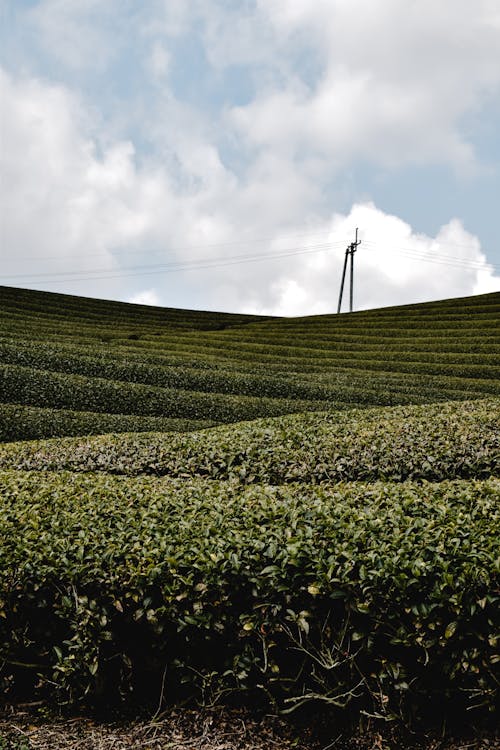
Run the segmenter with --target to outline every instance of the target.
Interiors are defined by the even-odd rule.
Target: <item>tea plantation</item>
[[[8,700],[40,700],[72,706],[131,706],[236,700],[290,712],[307,704],[354,716],[400,717],[410,725],[458,715],[481,719],[498,711],[500,675],[500,294],[334,316],[282,319],[144,307],[0,287],[0,682]]]
[[[500,393],[499,334],[500,294],[357,313],[294,319],[267,319],[250,316],[156,308],[0,287],[0,440],[6,441],[67,435],[99,434],[109,432],[191,430],[204,426],[286,414],[367,406],[412,404],[479,398]]]

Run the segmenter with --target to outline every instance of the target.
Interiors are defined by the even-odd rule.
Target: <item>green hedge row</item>
[[[208,356],[227,362],[253,361],[280,364],[283,369],[301,370],[304,365],[309,366],[313,364],[324,369],[347,365],[364,370],[410,373],[418,373],[426,375],[449,375],[454,377],[469,378],[498,379],[500,368],[487,362],[481,364],[453,363],[455,364],[405,361],[404,348],[398,356],[391,358],[368,359],[364,356],[336,356],[335,352],[320,348],[308,347],[286,347],[269,344],[253,345],[245,341],[235,342],[228,339],[214,340],[208,337],[189,339],[177,336],[167,343],[163,342],[157,344],[158,348],[166,347],[172,353],[193,356]],[[154,347],[150,341],[141,343],[149,351]]]
[[[144,357],[143,361],[131,361],[127,356],[121,357],[114,352],[91,353],[90,348],[71,351],[68,346],[63,351],[46,346],[32,344],[22,345],[18,344],[0,345],[0,361],[5,364],[26,366],[63,373],[82,375],[162,387],[205,392],[226,393],[239,395],[262,396],[274,398],[296,398],[310,400],[332,397],[325,388],[318,387],[313,383],[299,383],[290,381],[285,377],[272,377],[261,374],[233,372],[229,369],[177,367],[151,363]]]
[[[30,470],[98,471],[133,475],[152,474],[185,477],[203,477],[221,480],[232,479],[246,483],[260,482],[277,485],[291,482],[318,483],[322,482],[424,479],[434,481],[452,478],[486,478],[500,473],[500,399],[417,406],[344,411],[332,413],[294,415],[227,426],[181,435],[164,435],[156,433],[117,435],[6,445],[0,449],[0,466]]]
[[[253,325],[240,328],[225,329],[224,334],[204,333],[178,328],[161,328],[145,325],[139,328],[125,327],[121,330],[112,324],[102,325],[76,325],[64,319],[48,317],[43,326],[38,319],[32,319],[21,312],[17,318],[1,318],[0,323],[0,336],[39,341],[51,340],[55,345],[62,342],[95,344],[110,343],[115,347],[118,343],[139,349],[145,347],[167,351],[172,342],[183,340],[187,343],[211,339],[215,345],[220,339],[234,342],[240,340],[250,343],[271,344],[284,338],[289,342],[291,337],[298,344],[306,343],[308,348],[324,348],[326,342],[331,350],[343,350],[350,345],[364,351],[378,351],[381,345],[387,344],[389,352],[408,351],[465,353],[475,352],[498,353],[498,332],[494,329],[483,329],[470,332],[457,329],[436,333],[423,330],[394,332],[383,328],[372,331],[357,328],[350,331],[342,331],[325,320],[318,332],[310,326],[304,329],[291,329],[289,333],[273,330],[270,326],[257,328]]]
[[[411,332],[398,336],[387,334],[381,329],[376,336],[362,330],[351,334],[340,331],[324,324],[321,328],[289,332],[272,330],[271,321],[264,327],[249,326],[242,330],[236,328],[225,332],[224,336],[231,340],[243,339],[248,342],[263,343],[276,342],[280,344],[288,343],[293,332],[294,342],[309,346],[313,345],[334,350],[367,352],[368,351],[378,352],[383,351],[394,352],[401,351],[401,347],[414,354],[459,356],[463,354],[470,358],[481,358],[481,352],[493,354],[498,353],[500,349],[497,336],[484,334],[484,343],[478,342],[479,349],[475,350],[473,344],[478,334],[461,334],[458,330],[455,337],[430,336],[428,332],[417,335]],[[429,343],[434,341],[440,346],[430,347]]]
[[[142,363],[102,360],[102,368],[98,359],[91,357],[81,358],[61,357],[57,366],[75,368],[88,376],[54,372],[21,366],[0,365],[0,401],[81,411],[99,411],[113,413],[124,413],[226,422],[321,408],[329,409],[342,405],[388,405],[417,403],[454,398],[470,398],[483,396],[487,393],[498,394],[499,386],[495,380],[447,379],[408,374],[408,376],[357,370],[335,370],[330,374],[325,373],[320,377],[315,373],[264,374],[259,370],[248,372],[192,367],[160,367]],[[164,382],[166,387],[150,386],[143,382],[121,381],[121,377],[153,382]],[[91,375],[101,369],[103,375],[114,376],[113,380]]]
[[[163,368],[155,372],[154,363],[131,363],[114,351],[111,353],[101,347],[99,352],[92,352],[87,345],[86,349],[48,347],[46,343],[24,342],[15,341],[10,344],[1,342],[0,347],[0,362],[7,364],[15,364],[78,374],[87,374],[109,378],[106,371],[114,366],[120,368],[114,379],[129,380],[157,385],[167,385],[162,382],[162,377],[168,377],[169,373],[162,373]],[[414,353],[405,351],[405,362],[417,365],[418,370],[424,365],[445,370],[444,374],[457,370],[461,373],[464,367],[471,377],[483,378],[493,378],[500,374],[500,368],[497,364],[500,352],[475,354]],[[328,351],[331,359],[339,366],[359,367],[362,371],[364,362],[369,370],[379,362],[383,363],[386,369],[391,369],[394,362],[400,363],[401,351],[382,350],[378,352],[340,349],[336,351],[331,348],[318,347],[308,351]],[[274,345],[264,347],[265,351],[276,351]],[[264,379],[263,388],[267,385]],[[150,376],[150,380],[143,379]]]
[[[221,367],[220,363],[205,363],[205,367],[182,365],[155,363],[151,357],[145,356],[138,360],[116,352],[92,351],[92,347],[60,347],[14,344],[0,345],[0,362],[70,375],[81,375],[153,386],[214,393],[306,400],[337,401],[358,404],[392,404],[418,402],[441,399],[453,389],[455,382],[448,382],[442,378],[438,382],[416,375],[406,378],[399,375],[392,376],[353,369],[346,373],[338,369],[322,377],[290,374],[281,371],[271,372],[265,368],[255,368],[249,363],[244,371]],[[499,386],[492,381],[465,381],[457,378],[461,397],[467,397],[472,392],[463,390],[468,383],[474,392],[482,393],[485,389],[496,392]]]
[[[113,325],[120,324],[125,326],[136,323],[159,327],[177,325],[195,328],[209,329],[223,325],[240,325],[265,320],[265,316],[238,314],[135,305],[125,303],[31,290],[0,286],[0,310],[6,314],[17,311],[24,313],[35,313],[36,317],[59,316],[67,321],[70,326],[86,320],[102,325],[112,319]]]
[[[163,696],[170,703],[195,694],[211,701],[227,691],[255,691],[289,709],[313,700],[384,715],[425,713],[437,700],[442,713],[448,701],[456,709],[494,709],[498,690],[500,486],[499,480],[339,485],[335,487],[248,487],[232,483],[6,471],[0,474],[0,637],[1,681],[8,695],[55,696],[61,701],[158,700],[163,683]]]
[[[206,421],[118,414],[108,414],[36,407],[13,404],[0,404],[0,442],[41,439],[56,436],[70,436],[95,435],[112,432],[117,433],[150,431],[173,432],[185,432],[214,426],[213,422]]]
[[[129,414],[227,422],[256,418],[260,416],[270,416],[293,412],[325,408],[323,402],[264,398],[216,393],[207,393],[168,388],[164,388],[101,378],[50,372],[34,368],[11,365],[0,365],[0,402],[11,403],[85,411],[103,412],[114,414]]]

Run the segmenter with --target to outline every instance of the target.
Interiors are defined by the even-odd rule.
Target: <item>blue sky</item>
[[[127,0],[0,0],[2,18],[0,46],[2,200],[0,262],[4,284],[171,306],[287,314],[323,313],[335,310],[345,247],[358,225],[362,242],[356,257],[355,304],[362,308],[496,291],[500,286],[500,249],[497,222],[500,175],[500,7],[496,0],[419,0],[160,0],[138,3]]]

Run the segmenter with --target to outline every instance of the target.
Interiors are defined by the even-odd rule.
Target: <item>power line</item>
[[[262,254],[244,254],[229,256],[216,256],[212,258],[195,258],[156,264],[150,264],[114,269],[98,268],[74,271],[70,270],[28,274],[13,274],[3,275],[3,279],[22,280],[26,282],[39,280],[45,283],[58,283],[64,281],[84,281],[113,279],[173,272],[214,269],[234,265],[319,253],[338,248],[343,243],[337,241],[312,244],[307,247],[299,247],[287,248],[274,253]],[[498,272],[500,267],[488,261],[468,259],[432,252],[431,256],[427,251],[401,246],[381,244],[368,239],[363,241],[372,251],[388,250],[396,252],[401,256],[414,260],[447,265],[470,270],[492,270]],[[351,243],[346,251],[346,263],[348,252],[351,259],[351,309],[352,307],[352,286],[353,256],[349,249],[356,243]],[[345,265],[341,291],[342,296],[346,267]],[[205,247],[224,247],[224,244],[214,245]]]
[[[369,240],[365,241],[369,248],[376,251],[381,250],[397,251],[401,256],[433,263],[437,263],[476,270],[481,270],[490,268],[496,271],[500,270],[500,266],[491,262],[485,258],[484,260],[477,260],[442,254],[432,251],[432,256],[426,250],[401,246],[381,244]]]
[[[268,237],[255,238],[244,240],[236,240],[218,243],[200,243],[187,245],[173,246],[173,253],[179,253],[188,250],[203,250],[232,247],[254,245],[256,246],[276,241],[276,234]],[[21,260],[60,260],[62,255],[32,255],[30,256],[16,256],[12,258],[4,258],[3,262],[17,262]],[[305,233],[290,234],[279,237],[280,241],[306,237],[310,240],[315,237],[331,237],[331,232],[303,232]],[[118,255],[133,255],[143,253],[143,249],[129,249],[131,250],[120,249]],[[324,244],[341,246],[345,244],[345,240],[335,240],[335,241],[328,239]],[[86,253],[86,257],[102,257],[102,252],[98,253]],[[158,254],[162,250],[154,250],[153,253]],[[115,257],[116,251],[113,251],[113,257]]]
[[[121,269],[120,273],[115,273],[115,269],[90,269],[86,271],[71,271],[49,272],[37,274],[22,274],[4,275],[3,279],[40,279],[48,283],[52,280],[56,282],[63,281],[76,281],[109,279],[152,274],[204,269],[217,268],[244,263],[263,261],[324,252],[333,248],[336,243],[327,243],[319,245],[314,245],[307,248],[291,248],[275,253],[264,255],[252,255],[222,256],[214,258],[186,260],[162,264],[138,266]],[[105,274],[98,277],[94,274]]]
[[[276,240],[276,234],[271,235],[251,238],[245,240],[237,239],[225,242],[215,243],[198,243],[186,245],[175,246],[173,252],[177,253],[188,250],[202,250],[220,248],[265,244]],[[284,240],[306,237],[310,239],[315,238],[328,237],[332,237],[332,232],[310,231],[282,235],[279,239]],[[32,255],[30,256],[16,256],[12,258],[4,258],[2,262],[17,262],[21,260],[61,260],[61,255]],[[119,253],[114,252],[113,258],[117,255],[131,255],[142,253],[143,249],[120,249]],[[443,243],[447,246],[445,247],[470,249],[470,245],[447,242]],[[377,248],[382,244],[371,240],[363,239],[363,244],[374,246]],[[345,245],[345,239],[343,240],[328,240],[328,245]],[[390,248],[406,249],[419,252],[416,248],[405,248],[401,246],[392,246],[384,244],[383,247]],[[102,253],[86,253],[86,257],[102,257]],[[438,245],[443,244],[434,239],[433,244]],[[459,260],[456,256],[446,256],[448,257]]]

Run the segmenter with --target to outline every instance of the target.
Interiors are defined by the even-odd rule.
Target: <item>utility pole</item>
[[[339,297],[337,313],[340,313],[342,301],[345,279],[349,257],[350,259],[350,312],[353,312],[353,289],[354,267],[354,254],[357,248],[362,243],[358,238],[358,228],[355,229],[355,239],[347,248],[345,252],[345,257],[342,278]]]

